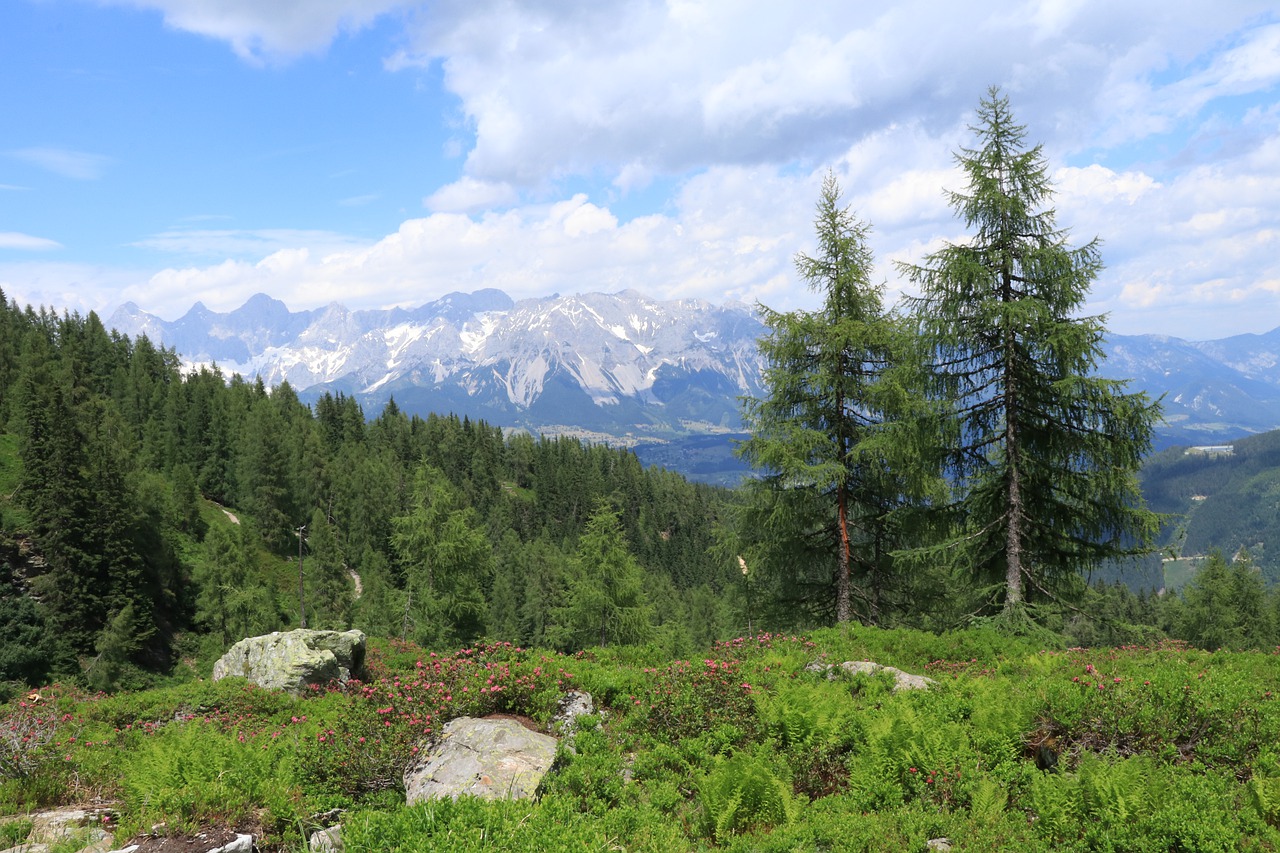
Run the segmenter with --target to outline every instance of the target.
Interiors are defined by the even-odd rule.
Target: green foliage
[[[976,149],[962,149],[956,160],[968,179],[967,191],[950,193],[951,206],[974,234],[927,256],[924,264],[900,267],[923,294],[910,303],[921,367],[922,392],[939,405],[931,417],[922,419],[927,452],[935,454],[955,493],[935,507],[947,533],[916,552],[922,563],[944,563],[984,584],[999,584],[1004,611],[1020,610],[1027,599],[1068,593],[1077,576],[1105,559],[1145,552],[1154,536],[1157,518],[1143,508],[1135,477],[1140,461],[1149,448],[1160,407],[1095,373],[1105,329],[1102,318],[1078,316],[1102,263],[1097,240],[1075,248],[1055,222],[1048,165],[1039,146],[1027,148],[1025,128],[1014,122],[1007,98],[994,89],[979,104]]]
[[[1037,831],[1053,844],[1081,843],[1083,849],[1113,851],[1148,849],[1223,851],[1245,849],[1241,842],[1249,840],[1260,850],[1280,839],[1251,809],[1238,810],[1232,790],[1236,784],[1228,775],[1210,772],[1202,775],[1177,773],[1146,756],[1123,758],[1085,753],[1073,774],[1045,774],[1034,779],[1028,794],[1028,803],[1037,817]]]
[[[1191,582],[1181,590],[1179,600],[1172,610],[1171,634],[1198,647],[1208,649],[1227,648],[1231,649],[1256,648],[1274,644],[1277,634],[1273,604],[1269,608],[1262,578],[1245,554],[1228,565],[1222,554],[1215,552],[1208,557]]]
[[[873,259],[867,244],[869,227],[840,205],[840,189],[833,175],[827,174],[818,204],[815,222],[819,256],[796,255],[797,273],[824,298],[819,311],[781,313],[759,306],[769,332],[759,345],[767,364],[763,378],[768,396],[744,401],[744,420],[752,435],[738,448],[741,455],[764,474],[757,487],[773,493],[756,497],[772,504],[819,503],[822,514],[812,518],[805,514],[807,534],[821,543],[816,548],[833,564],[835,620],[846,623],[853,615],[852,573],[856,572],[864,619],[873,624],[880,622],[881,599],[893,575],[890,552],[898,547],[894,511],[911,492],[918,469],[891,467],[879,435],[905,398],[885,381],[896,357],[895,331],[881,308],[883,286],[871,283]],[[767,540],[755,554],[768,553]]]
[[[22,725],[38,719],[46,734],[38,747],[27,747],[28,769],[0,781],[0,806],[9,811],[102,797],[119,801],[121,833],[129,834],[164,819],[172,829],[259,824],[268,831],[261,843],[298,847],[315,814],[340,807],[349,849],[560,849],[577,844],[602,848],[626,838],[628,849],[841,850],[923,849],[924,841],[945,835],[959,848],[1003,850],[1266,850],[1279,844],[1280,702],[1273,693],[1280,657],[1254,652],[1209,654],[1175,644],[1135,649],[1043,651],[984,630],[938,636],[849,626],[804,637],[764,636],[722,644],[704,661],[662,664],[656,647],[613,647],[569,656],[496,644],[433,654],[410,644],[377,642],[369,652],[370,680],[294,698],[229,679],[106,696],[58,687],[0,708],[0,734],[14,732],[7,749],[23,743]],[[573,750],[564,747],[535,802],[487,803],[467,799],[405,808],[400,790],[403,769],[444,722],[461,715],[520,714],[546,724],[565,689],[592,689],[601,713],[581,719]],[[805,672],[805,664],[860,658],[925,672],[940,683],[928,691],[894,693],[888,677]]]
[[[30,819],[20,818],[0,821],[0,845],[4,845],[0,849],[9,849],[17,846],[26,840],[30,834],[33,824]]]
[[[574,735],[571,749],[562,743],[555,762],[555,772],[546,776],[539,792],[540,796],[554,796],[576,803],[580,811],[600,817],[621,806],[624,797],[623,756],[609,741],[607,734],[598,727],[598,720],[588,717],[581,717],[577,719],[578,729]]]
[[[853,735],[844,727],[851,723],[852,707],[831,694],[812,685],[800,683],[793,685],[783,685],[771,694],[758,694],[757,703],[764,731],[779,742],[780,746],[787,749],[819,749],[842,745],[847,735]]]
[[[564,605],[557,613],[559,647],[568,649],[597,645],[643,643],[653,635],[653,609],[644,593],[642,569],[628,549],[621,527],[620,512],[602,503],[596,508],[579,540],[578,551],[570,570]]]
[[[647,694],[634,697],[632,701],[640,710],[637,721],[642,730],[654,737],[676,739],[690,737],[704,733],[729,732],[732,737],[731,744],[755,734],[759,724],[750,683],[742,680],[741,668],[737,661],[705,659],[700,665],[687,661],[676,661],[664,669],[652,671],[652,682]]]
[[[154,628],[139,625],[133,604],[127,604],[110,622],[99,636],[95,644],[97,656],[85,671],[85,679],[91,689],[107,692],[115,691],[125,671],[129,658],[141,648],[154,632]]]
[[[412,624],[415,639],[425,643],[467,642],[483,634],[485,604],[482,589],[491,574],[492,553],[475,512],[464,504],[462,496],[452,487],[441,470],[423,462],[415,474],[411,512],[392,519],[394,549],[406,576],[406,622]]]
[[[718,763],[699,784],[699,799],[702,807],[701,830],[705,836],[721,843],[736,834],[761,830],[788,823],[797,814],[800,803],[793,797],[783,769],[769,759],[768,754],[741,752]]]
[[[346,562],[335,532],[324,513],[318,507],[312,514],[307,531],[307,542],[310,552],[310,560],[305,564],[306,596],[308,607],[308,627],[324,629],[345,630],[350,627],[353,592]]]
[[[134,736],[126,762],[102,756],[104,765],[96,769],[103,774],[116,773],[122,802],[122,832],[130,828],[135,830],[162,822],[187,831],[212,823],[228,826],[242,825],[255,818],[259,807],[288,802],[288,779],[278,775],[278,765],[290,751],[288,742],[242,731],[226,736],[194,720],[186,723],[166,725],[154,734]]]

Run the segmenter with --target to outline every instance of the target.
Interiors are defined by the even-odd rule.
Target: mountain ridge
[[[320,308],[293,312],[280,300],[258,293],[232,312],[215,312],[198,302],[176,321],[165,321],[128,302],[111,316],[108,325],[129,336],[143,335],[178,353],[189,369],[212,364],[274,386],[285,380],[305,399],[316,399],[327,391],[355,396],[368,412],[379,411],[392,396],[407,413],[452,412],[483,418],[496,425],[547,433],[582,432],[637,447],[741,431],[739,397],[763,394],[763,363],[755,344],[765,329],[753,307],[740,303],[717,305],[701,300],[657,300],[635,290],[515,299],[490,287],[470,293],[453,292],[414,308],[351,310],[336,302]],[[1280,330],[1195,342],[1160,334],[1107,336],[1099,373],[1162,400],[1165,419],[1157,434],[1157,447],[1218,443],[1280,427]],[[725,447],[723,455],[731,474],[742,473]],[[670,465],[670,447],[660,457]]]

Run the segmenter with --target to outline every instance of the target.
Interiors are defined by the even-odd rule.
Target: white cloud
[[[469,177],[464,178],[440,188],[423,200],[424,206],[435,212],[471,212],[508,206],[518,201],[518,193],[509,183],[484,181]]]
[[[32,147],[7,152],[10,157],[29,163],[64,177],[81,180],[93,180],[99,178],[110,160],[105,156],[57,147]]]
[[[365,241],[330,231],[298,229],[265,229],[249,230],[227,229],[194,229],[178,228],[159,233],[137,241],[130,245],[169,254],[181,254],[199,257],[226,256],[237,258],[260,258],[267,254],[289,248],[310,248],[322,253],[365,245]]]
[[[1271,284],[1280,278],[1280,212],[1271,201],[1280,195],[1280,140],[1273,136],[1216,163],[1198,166],[1159,183],[1138,172],[1115,173],[1101,166],[1059,171],[1059,223],[1070,226],[1079,240],[1100,235],[1106,267],[1094,288],[1094,302],[1112,313],[1112,328],[1127,333],[1158,330],[1199,340],[1244,331],[1266,331],[1280,323],[1280,299]]]
[[[11,249],[31,251],[42,251],[61,248],[61,244],[51,239],[34,236],[18,232],[0,232],[0,249]]]
[[[123,5],[161,11],[168,26],[226,41],[241,59],[256,63],[269,59],[285,59],[305,53],[322,51],[339,33],[359,31],[390,10],[418,4],[419,0],[259,0],[98,0],[104,4]]]
[[[674,3],[602,1],[588,8],[545,1],[518,4],[444,3],[420,18],[409,49],[402,48],[388,68],[407,68],[441,61],[446,88],[458,96],[475,137],[465,165],[470,178],[535,188],[566,175],[605,171],[625,190],[633,175],[682,174],[711,163],[742,164],[826,161],[891,122],[922,123],[936,136],[956,126],[989,84],[1000,84],[1013,95],[1022,119],[1042,129],[1044,141],[1071,149],[1095,143],[1094,131],[1122,141],[1164,131],[1179,114],[1181,93],[1152,81],[1170,66],[1190,62],[1268,8],[1264,0],[1242,0],[1226,8],[1187,4],[1172,12],[1163,1],[940,4],[926,0],[872,0],[860,3],[781,4],[767,0],[710,0]],[[1247,43],[1214,55],[1207,77],[1252,92],[1269,86],[1268,35],[1259,33]]]
[[[0,287],[6,299],[15,301],[21,306],[48,307],[56,311],[72,310],[81,312],[96,311],[104,318],[129,296],[120,297],[129,287],[145,277],[146,273],[135,270],[100,265],[37,261],[25,261],[12,263],[0,263]]]
[[[329,232],[175,229],[137,242],[139,247],[186,256],[173,268],[131,281],[125,299],[184,310],[197,298],[227,309],[263,289],[300,308],[337,300],[356,307],[423,301],[451,290],[498,286],[517,296],[630,287],[657,295],[758,300],[784,310],[813,300],[792,275],[792,255],[811,248],[813,207],[824,170],[834,168],[856,213],[870,222],[878,272],[894,293],[904,287],[891,262],[916,260],[963,235],[941,190],[964,188],[951,153],[973,141],[964,126],[987,85],[1002,85],[1031,140],[1044,142],[1058,184],[1058,220],[1082,241],[1100,235],[1108,267],[1096,283],[1093,302],[1121,331],[1239,331],[1239,317],[1277,322],[1280,117],[1272,104],[1280,70],[1280,29],[1272,0],[1234,0],[1229,4],[1132,0],[1005,0],[960,4],[907,0],[790,4],[767,0],[602,0],[584,5],[545,0],[278,0],[102,0],[161,10],[171,26],[225,40],[247,60],[280,59],[316,50],[386,14],[404,13],[405,31],[381,52],[389,73],[442,72],[445,90],[457,98],[462,127],[451,127],[448,154],[465,157],[462,174],[422,199],[427,213],[373,244]],[[106,160],[59,149],[27,149],[64,174],[99,175]],[[679,189],[645,206],[634,197],[671,185]]]

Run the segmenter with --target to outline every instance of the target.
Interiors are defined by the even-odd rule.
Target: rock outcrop
[[[555,758],[557,742],[554,737],[529,730],[515,720],[509,719],[459,717],[446,724],[441,735],[422,760],[407,769],[404,776],[407,803],[472,795],[487,799],[530,799]]]
[[[879,664],[873,661],[845,661],[837,668],[851,674],[865,674],[872,675],[882,672],[892,675],[894,679],[894,692],[928,689],[937,683],[933,679],[920,675],[911,674],[896,668]],[[828,679],[835,679],[837,666],[816,661],[805,667],[806,671],[818,673],[826,673]]]
[[[345,632],[300,629],[244,639],[237,643],[215,663],[212,676],[214,680],[235,676],[242,677],[264,688],[282,690],[297,695],[305,691],[309,685],[321,685],[333,680],[343,682],[363,674],[366,643],[365,633],[355,630]]]
[[[574,690],[567,693],[558,701],[556,714],[552,717],[550,729],[553,733],[563,737],[571,736],[576,730],[577,726],[576,721],[578,717],[595,714],[595,710],[592,696],[587,692]]]

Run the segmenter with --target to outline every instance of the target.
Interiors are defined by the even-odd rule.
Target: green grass
[[[28,756],[26,776],[0,780],[0,810],[19,814],[36,805],[106,798],[119,802],[121,835],[162,822],[177,830],[213,824],[255,830],[269,850],[303,850],[317,813],[341,807],[348,850],[896,850],[923,850],[927,839],[946,836],[957,850],[1280,850],[1280,656],[1196,651],[1177,644],[1117,649],[1045,649],[983,629],[941,635],[851,627],[818,631],[809,637],[766,636],[719,644],[691,660],[670,661],[650,647],[587,651],[571,656],[499,645],[433,653],[407,644],[375,642],[370,652],[371,682],[294,699],[235,682],[197,682],[109,697],[46,687],[40,706],[0,706],[0,732],[18,723],[51,727],[51,743]],[[508,712],[547,723],[561,694],[572,687],[592,691],[602,712],[584,721],[573,751],[563,750],[535,802],[487,803],[470,799],[405,807],[399,778],[414,749],[453,716]],[[807,672],[808,663],[869,659],[935,678],[932,691],[894,694],[888,677]]]

